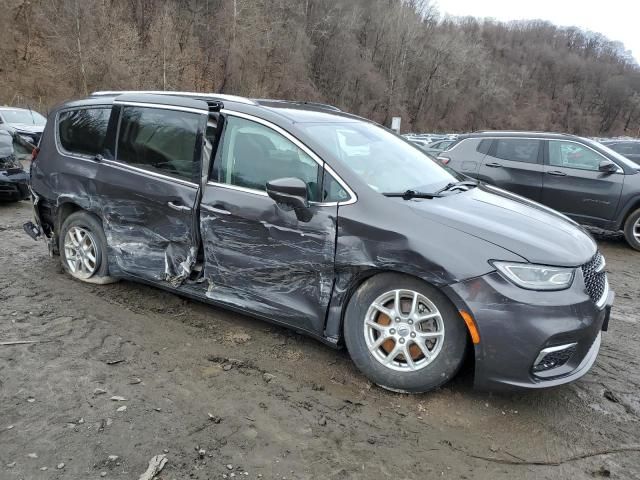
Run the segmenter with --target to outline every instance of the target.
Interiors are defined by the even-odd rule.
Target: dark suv
[[[419,392],[437,387],[453,377],[468,354],[475,359],[475,382],[477,386],[541,388],[573,381],[586,373],[595,361],[612,302],[603,258],[589,234],[568,218],[507,192],[477,184],[439,165],[406,140],[373,123],[328,106],[193,93],[107,92],[61,105],[52,111],[30,172],[36,222],[24,225],[32,237],[43,237],[69,274],[81,281],[103,283],[123,278],[152,284],[170,291],[285,325],[336,347],[345,344],[355,364],[375,383],[392,390]]]
[[[441,162],[459,172],[534,200],[565,214],[582,224],[613,231],[623,230],[627,241],[635,250],[640,250],[640,166],[600,143],[578,136],[550,133],[528,132],[499,132],[495,131],[462,135],[452,147],[438,157]]]

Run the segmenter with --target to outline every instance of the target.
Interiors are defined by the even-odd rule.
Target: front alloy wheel
[[[442,348],[444,341],[445,330],[441,314],[435,305],[425,296],[413,290],[392,290],[379,296],[369,307],[364,325],[364,334],[368,349],[377,361],[391,369],[399,371],[417,371],[424,368],[436,359]]]
[[[344,339],[350,355],[357,367],[373,382],[389,390],[415,393],[429,391],[445,383],[454,376],[463,362],[468,336],[464,322],[450,300],[438,289],[416,278],[396,273],[382,273],[374,276],[364,282],[351,298],[345,311],[344,328]]]

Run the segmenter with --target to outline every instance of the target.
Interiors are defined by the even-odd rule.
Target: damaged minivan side
[[[606,330],[614,294],[609,290],[604,260],[588,233],[566,217],[519,196],[473,182],[441,166],[399,136],[371,122],[324,105],[183,92],[99,92],[84,99],[65,103],[52,111],[30,171],[35,222],[24,226],[33,238],[42,237],[70,275],[85,282],[106,283],[123,278],[156,285],[166,290],[293,328],[335,347],[346,346],[355,364],[372,381],[393,391],[422,392],[438,387],[453,377],[469,354],[475,362],[475,385],[485,388],[539,388],[573,381],[586,373],[597,358],[602,330]]]

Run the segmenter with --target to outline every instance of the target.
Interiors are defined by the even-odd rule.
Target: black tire
[[[347,348],[354,363],[371,381],[384,388],[395,392],[420,393],[435,389],[449,381],[459,370],[463,362],[468,338],[468,334],[463,320],[451,302],[442,292],[420,280],[405,275],[393,273],[383,273],[375,276],[366,281],[355,293],[350,300],[345,313],[344,326],[344,334]],[[417,371],[397,371],[381,363],[370,351],[367,345],[365,330],[365,322],[369,308],[376,299],[388,292],[399,289],[413,291],[425,296],[439,310],[444,330],[444,335],[441,348],[433,360]]]
[[[107,249],[107,243],[100,219],[96,216],[86,211],[78,211],[69,215],[64,221],[60,230],[59,240],[59,249],[62,266],[71,276],[86,283],[101,284],[113,283],[118,280],[109,276]],[[72,271],[68,263],[65,246],[65,239],[69,230],[74,227],[78,227],[90,233],[92,241],[95,245],[95,271],[89,276],[80,276]]]
[[[640,207],[628,216],[624,226],[624,232],[625,238],[630,246],[634,249],[640,251],[640,239],[634,235],[634,231],[638,232],[640,229],[640,224],[637,222],[640,222]]]

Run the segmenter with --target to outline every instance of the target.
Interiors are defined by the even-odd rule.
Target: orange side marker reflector
[[[472,339],[473,344],[478,344],[480,341],[480,336],[474,321],[470,314],[465,311],[460,310],[459,312],[466,324]]]

